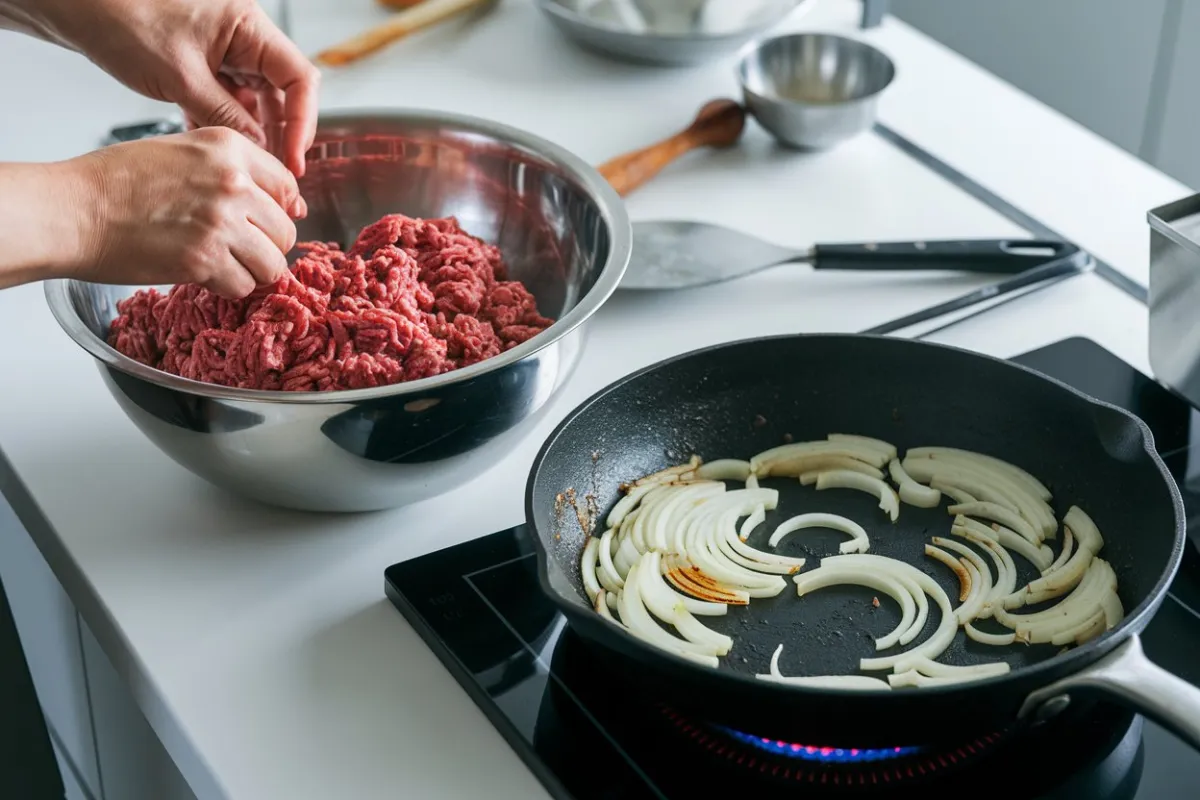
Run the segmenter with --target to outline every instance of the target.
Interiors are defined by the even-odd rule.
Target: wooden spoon
[[[693,150],[703,147],[725,148],[736,144],[745,128],[746,111],[738,102],[727,99],[719,99],[706,103],[688,129],[648,147],[614,158],[599,167],[599,171],[621,196],[626,196],[654,177],[669,164]]]
[[[496,0],[423,0],[398,11],[389,20],[346,41],[320,52],[314,59],[317,63],[331,67],[341,67],[355,62],[403,38],[437,24],[452,17],[480,7],[491,5]]]

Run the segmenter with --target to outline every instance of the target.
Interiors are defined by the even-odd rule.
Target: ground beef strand
[[[498,249],[464,232],[455,219],[417,219],[392,214],[365,228],[347,253],[333,244],[303,243],[304,253],[281,280],[239,301],[228,301],[196,285],[176,285],[167,294],[144,289],[118,304],[118,315],[110,328],[109,343],[120,352],[147,365],[182,377],[231,387],[289,391],[328,391],[376,387],[437,375],[493,357],[535,336],[554,322],[538,313],[535,299],[521,282],[507,280],[507,269]]]

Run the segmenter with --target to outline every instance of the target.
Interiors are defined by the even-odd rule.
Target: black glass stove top
[[[591,800],[718,796],[740,789],[760,800],[879,793],[935,800],[940,797],[1077,798],[1092,800],[1180,800],[1200,797],[1200,755],[1160,728],[1118,708],[1095,706],[1067,714],[1036,732],[1009,739],[999,734],[943,749],[835,750],[812,743],[777,742],[705,725],[650,702],[636,701],[617,675],[598,681],[584,648],[537,586],[534,550],[521,525],[387,568],[385,582],[389,597],[556,799]],[[1152,428],[1158,448],[1183,491],[1190,522],[1200,523],[1200,460],[1193,464],[1190,447],[1198,411],[1086,338],[1068,339],[1013,359],[1135,412]],[[1145,650],[1156,663],[1200,686],[1200,548],[1189,547],[1169,597],[1143,636]],[[1200,524],[1188,524],[1199,539]]]

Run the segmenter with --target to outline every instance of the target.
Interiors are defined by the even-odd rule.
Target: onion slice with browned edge
[[[780,644],[773,653],[770,664],[769,672],[757,674],[756,677],[761,680],[788,685],[815,688],[869,690],[878,689],[889,690],[890,686],[887,682],[877,678],[855,675],[793,676],[785,676],[779,671],[778,663],[784,644]]]
[[[902,620],[890,633],[875,640],[876,650],[883,650],[894,646],[912,626],[916,618],[916,602],[910,591],[894,577],[880,574],[872,574],[859,569],[840,568],[836,566],[826,567],[824,561],[821,567],[794,579],[799,597],[824,588],[839,585],[859,585],[885,593],[897,601],[901,605]]]
[[[856,490],[872,494],[879,499],[879,506],[889,517],[893,523],[899,518],[899,500],[894,490],[882,480],[869,477],[858,473],[845,470],[835,470],[821,473],[816,482],[817,490],[835,489],[839,488]]]
[[[730,637],[707,628],[687,608],[687,599],[673,591],[662,579],[660,553],[652,552],[643,556],[638,574],[640,594],[643,602],[653,615],[663,622],[675,627],[683,638],[712,650],[715,655],[725,655],[732,649],[733,641]],[[713,603],[712,607],[720,609],[720,614],[728,610],[726,605]]]
[[[924,549],[925,555],[931,557],[940,562],[952,570],[959,582],[959,598],[960,604],[966,602],[974,589],[974,582],[971,574],[963,563],[957,558],[933,545],[926,545]]]
[[[972,568],[972,592],[966,601],[956,611],[961,626],[979,617],[984,607],[994,596],[995,583],[991,576],[991,572],[986,562],[972,549],[956,541],[934,536],[932,540],[934,545],[958,554],[965,565]]]
[[[974,532],[955,527],[952,533],[975,543],[988,552],[996,568],[996,577],[992,587],[982,606],[975,615],[975,619],[986,619],[991,617],[993,613],[992,607],[1015,589],[1018,574],[1015,565],[1007,551],[998,542]],[[956,552],[965,553],[967,549],[955,542],[943,540],[939,537],[934,539],[935,544],[941,541],[946,548]]]
[[[621,620],[634,635],[650,644],[666,651],[671,652],[713,667],[718,666],[717,649],[710,646],[704,646],[669,634],[655,622],[646,608],[641,597],[638,576],[639,562],[633,566],[627,579],[625,588],[618,599],[618,610]]]
[[[839,553],[866,552],[869,548],[869,540],[864,528],[848,518],[839,515],[822,513],[809,513],[793,517],[779,524],[768,540],[768,546],[777,547],[784,537],[799,530],[811,528],[825,528],[845,533],[851,536],[850,540],[839,545]]]

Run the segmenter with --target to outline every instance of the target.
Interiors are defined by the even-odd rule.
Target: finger
[[[246,167],[251,179],[271,197],[286,212],[294,217],[301,217],[308,211],[301,198],[296,178],[279,160],[265,150],[252,147],[246,147]]]
[[[287,270],[286,258],[279,248],[260,228],[253,224],[247,223],[242,226],[231,243],[229,251],[235,260],[252,276],[255,286],[266,286],[275,283]]]
[[[252,115],[232,93],[206,68],[189,70],[191,77],[183,88],[183,96],[179,102],[185,114],[203,126],[223,126],[236,130],[261,146],[266,143],[262,128]]]
[[[285,144],[285,133],[286,123],[285,118],[284,93],[280,90],[273,87],[268,87],[257,93],[257,105],[259,112],[259,118],[262,123],[267,140],[267,149],[278,158],[286,164],[287,156],[284,150]]]
[[[320,72],[284,34],[266,20],[264,13],[263,41],[260,59],[262,76],[273,86],[284,93],[283,124],[284,138],[283,147],[284,161],[296,176],[303,176],[305,168],[304,157],[314,140],[317,125]]]
[[[249,205],[246,211],[246,219],[265,234],[280,252],[286,255],[295,245],[297,236],[296,227],[289,215],[262,189],[256,186],[252,190]]]
[[[253,292],[257,287],[257,282],[253,275],[231,254],[227,254],[212,277],[202,283],[203,287],[226,299],[237,300],[244,298]]]
[[[221,84],[251,115],[261,127],[264,121],[259,106],[258,93],[254,88],[240,84],[230,76],[218,74],[218,80]]]

